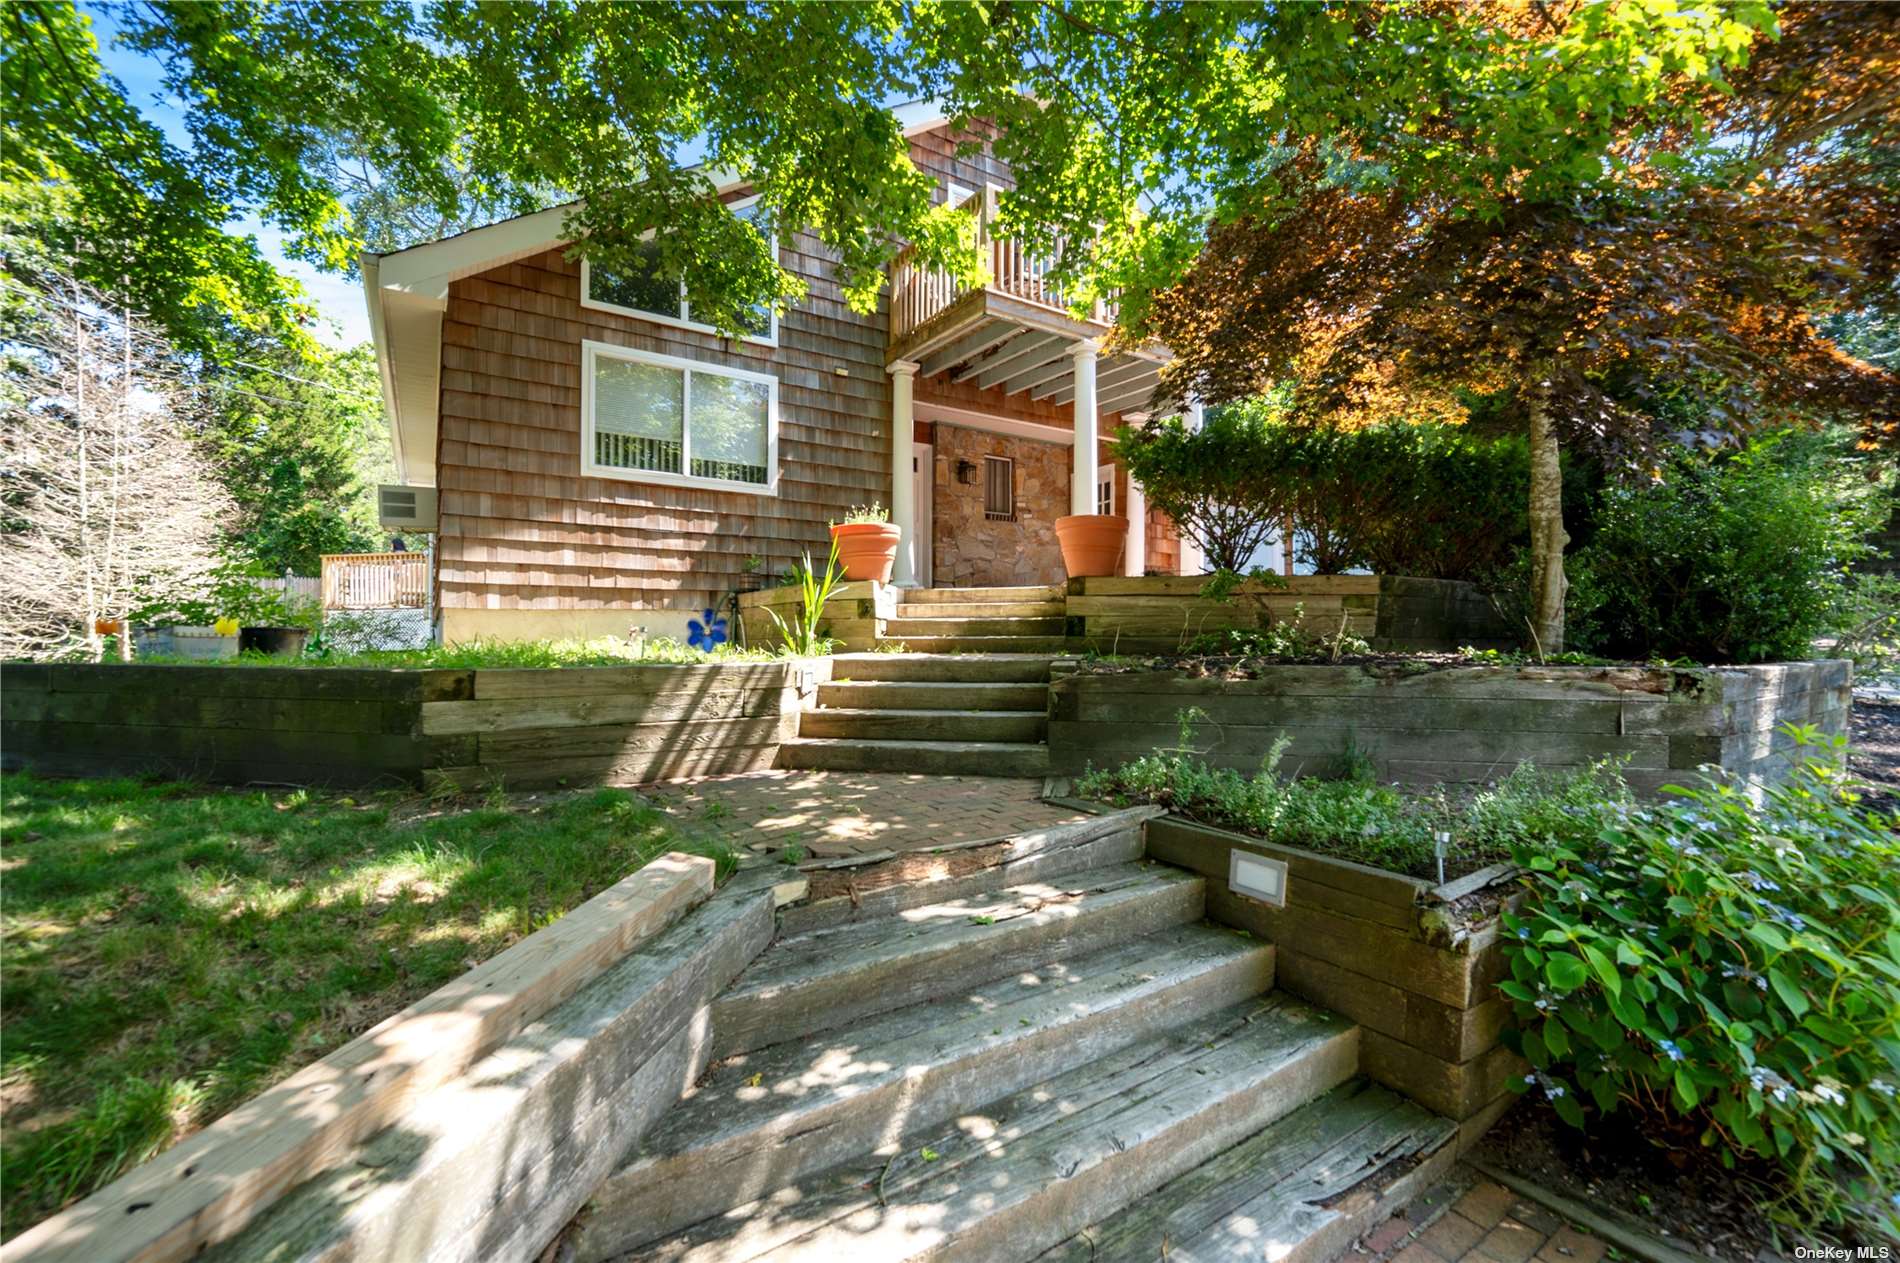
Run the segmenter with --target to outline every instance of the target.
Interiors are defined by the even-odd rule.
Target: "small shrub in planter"
[[[1621,820],[1576,845],[1517,846],[1514,858],[1530,871],[1530,899],[1504,921],[1511,978],[1500,986],[1513,1002],[1521,1029],[1507,1034],[1535,1069],[1519,1088],[1542,1091],[1565,1120],[1585,1127],[1592,1112],[1632,1109],[1687,1119],[1726,1163],[1750,1153],[1778,1162],[1789,1182],[1782,1214],[1794,1223],[1900,1236],[1900,816],[1866,811],[1839,771],[1838,756],[1813,729],[1790,730],[1814,751],[1788,781],[1754,800],[1743,785],[1715,781],[1662,808],[1624,809]]]

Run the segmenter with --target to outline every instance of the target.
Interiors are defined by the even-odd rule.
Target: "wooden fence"
[[[427,553],[393,552],[381,553],[326,555],[322,557],[322,601],[325,610],[427,608],[429,591],[429,557]]]

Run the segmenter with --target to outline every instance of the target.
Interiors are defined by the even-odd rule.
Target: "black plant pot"
[[[297,627],[241,627],[239,634],[239,652],[257,652],[272,656],[300,656],[303,652],[309,633],[308,629]]]

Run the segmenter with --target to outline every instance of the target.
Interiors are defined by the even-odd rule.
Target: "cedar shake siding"
[[[784,570],[809,549],[823,555],[828,524],[851,505],[889,499],[891,388],[883,367],[884,318],[850,313],[815,240],[799,235],[781,243],[780,260],[807,279],[811,294],[780,318],[776,348],[580,306],[580,267],[555,250],[452,283],[444,322],[438,459],[440,600],[443,609],[698,610],[714,603],[739,580],[748,557],[763,557],[767,574]],[[583,340],[768,374],[779,378],[778,495],[756,495],[581,475],[581,373]]]

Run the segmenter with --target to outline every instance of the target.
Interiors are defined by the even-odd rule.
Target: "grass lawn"
[[[17,774],[0,782],[0,1235],[11,1237],[558,916],[670,848],[732,858],[706,834],[682,836],[669,819],[625,791],[607,789],[571,796],[436,802],[411,795],[216,791],[178,783],[48,780]]]

